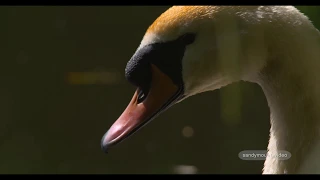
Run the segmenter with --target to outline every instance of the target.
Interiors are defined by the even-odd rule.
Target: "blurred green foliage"
[[[320,29],[320,6],[296,6],[296,8],[297,8],[303,13],[307,16],[309,17],[309,18],[318,29]]]

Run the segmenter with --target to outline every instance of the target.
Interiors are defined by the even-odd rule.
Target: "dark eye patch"
[[[134,55],[127,64],[125,71],[125,75],[127,80],[131,83],[135,85],[140,87],[143,83],[151,81],[151,68],[150,63],[148,59],[152,58],[152,47],[147,46],[142,49],[136,52]]]
[[[140,88],[143,94],[142,95],[146,96],[148,92],[152,79],[151,64],[156,65],[160,70],[171,78],[175,84],[179,85],[183,83],[182,80],[182,67],[181,62],[183,58],[186,46],[193,43],[195,40],[195,34],[191,33],[187,33],[172,41],[150,44],[136,51],[133,56],[127,64],[125,71],[125,75],[127,80],[134,85]]]
[[[191,44],[195,41],[195,34],[193,33],[187,33],[179,37],[180,41],[182,41],[182,42],[185,46]]]

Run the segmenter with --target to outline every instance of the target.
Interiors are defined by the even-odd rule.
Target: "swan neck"
[[[291,158],[287,160],[280,160],[273,158],[267,158],[265,162],[264,173],[266,174],[273,173],[277,174],[290,173],[297,173],[298,170],[309,152],[312,148],[318,137],[319,133],[318,129],[319,125],[318,121],[319,117],[318,109],[319,105],[319,87],[316,76],[316,68],[311,68],[317,64],[311,65],[312,59],[308,62],[302,62],[298,63],[300,59],[296,59],[284,60],[282,56],[282,61],[269,61],[267,66],[261,71],[259,83],[263,90],[266,96],[270,110],[270,121],[271,125],[270,134],[270,138],[268,148],[269,153],[276,154],[280,151],[287,151],[291,153]],[[297,68],[293,66],[297,64]],[[292,62],[298,62],[295,64]]]

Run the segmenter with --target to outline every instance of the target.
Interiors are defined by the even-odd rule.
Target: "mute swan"
[[[316,173],[320,172],[319,109],[320,105],[320,84],[318,78],[320,66],[320,35],[318,31],[307,18],[295,8],[291,6],[240,6],[236,7],[228,6],[173,6],[156,19],[154,23],[149,27],[138,48],[126,67],[125,74],[128,81],[137,87],[132,99],[122,114],[103,137],[101,144],[104,151],[128,137],[169,107],[193,95],[207,91],[215,90],[232,83],[242,80],[259,84],[265,93],[270,110],[271,123],[270,136],[268,150],[272,155],[282,150],[290,151],[292,157],[288,160],[266,157],[262,174],[271,174]]]

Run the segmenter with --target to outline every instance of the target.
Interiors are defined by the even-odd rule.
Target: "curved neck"
[[[296,173],[298,168],[303,162],[303,161],[318,137],[319,117],[319,102],[317,98],[318,94],[312,93],[312,89],[307,88],[319,89],[315,85],[305,86],[303,77],[295,77],[290,75],[291,73],[286,74],[286,71],[281,71],[277,73],[263,77],[263,83],[260,84],[266,96],[270,110],[270,123],[271,121],[270,137],[268,149],[271,154],[277,154],[277,152],[283,150],[288,151],[293,155],[289,160],[279,161],[276,159],[266,159],[264,171],[266,173]],[[281,78],[276,76],[280,76],[283,75]]]
[[[318,77],[320,66],[320,46],[318,42],[314,41],[306,41],[300,40],[301,44],[288,45],[295,42],[288,42],[287,46],[280,47],[276,45],[270,50],[271,54],[269,55],[267,64],[259,74],[257,82],[262,88],[266,96],[270,110],[271,125],[270,134],[270,138],[268,148],[269,153],[274,154],[282,150],[289,151],[292,155],[289,160],[280,160],[273,158],[266,159],[263,173],[268,174],[298,173],[299,169],[306,163],[307,155],[309,155],[318,142],[319,138],[320,94],[320,80]],[[307,172],[311,174],[316,172]]]

